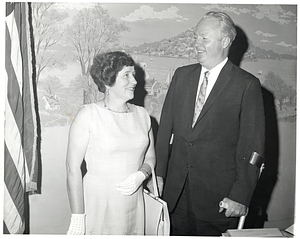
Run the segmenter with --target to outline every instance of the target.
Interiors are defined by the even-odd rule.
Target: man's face
[[[217,19],[211,18],[203,19],[197,24],[194,34],[195,36],[195,45],[194,45],[198,62],[202,65],[209,70],[221,62],[225,59],[227,55],[227,51],[225,51],[224,44],[224,37],[219,29],[219,23]]]

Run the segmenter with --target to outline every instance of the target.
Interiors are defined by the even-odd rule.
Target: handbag
[[[167,204],[166,202],[159,198],[156,176],[154,171],[151,166],[152,172],[152,177],[154,192],[154,194],[153,194],[145,189],[144,190],[145,215],[145,235],[158,236],[169,236],[170,234],[170,221],[168,209]]]

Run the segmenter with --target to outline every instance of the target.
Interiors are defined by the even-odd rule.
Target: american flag
[[[38,128],[36,98],[34,52],[32,49],[33,36],[30,22],[31,10],[31,3],[20,2],[16,3],[6,3],[5,32],[5,67],[6,71],[5,78],[6,85],[5,90],[4,143],[4,188],[3,193],[4,197],[3,220],[3,234],[23,234],[25,231],[25,223],[26,197],[30,193],[36,193],[38,188],[38,147]]]

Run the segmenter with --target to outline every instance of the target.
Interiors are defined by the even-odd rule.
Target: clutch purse
[[[167,204],[166,202],[159,198],[156,176],[154,171],[152,168],[152,178],[154,191],[154,195],[145,189],[144,190],[145,215],[145,235],[158,236],[169,236],[170,234],[170,221],[168,209]]]

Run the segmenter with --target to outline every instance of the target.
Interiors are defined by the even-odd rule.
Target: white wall
[[[66,188],[66,179],[65,160],[67,144],[67,138],[69,127],[48,127],[46,128],[42,128],[42,143],[41,147],[42,159],[42,191],[40,195],[33,195],[29,196],[30,212],[30,234],[65,234],[68,229],[70,217],[70,210]]]

